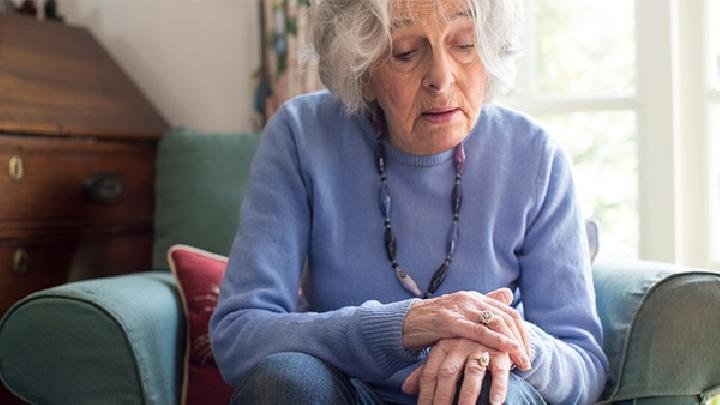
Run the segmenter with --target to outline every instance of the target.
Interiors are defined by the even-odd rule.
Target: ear
[[[362,93],[363,99],[367,102],[375,101],[377,99],[377,95],[375,89],[375,84],[371,80],[367,74],[365,74],[362,79]]]

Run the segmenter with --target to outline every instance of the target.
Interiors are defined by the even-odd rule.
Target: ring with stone
[[[477,353],[470,356],[470,359],[476,361],[479,366],[483,368],[487,368],[489,364],[490,360],[490,357],[488,352],[479,352],[481,353]]]
[[[478,318],[478,322],[483,325],[487,326],[491,324],[495,321],[495,316],[491,311],[485,310],[481,312]]]

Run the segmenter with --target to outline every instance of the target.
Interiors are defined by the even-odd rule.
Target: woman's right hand
[[[512,361],[523,371],[530,370],[529,343],[522,318],[516,310],[509,306],[512,300],[512,292],[506,287],[484,295],[477,292],[458,292],[416,302],[410,308],[405,317],[403,329],[403,346],[409,350],[416,350],[431,346],[439,340],[447,338],[463,338],[475,341],[493,350],[508,353]],[[479,323],[480,312],[489,311],[494,315],[495,321],[487,325]]]

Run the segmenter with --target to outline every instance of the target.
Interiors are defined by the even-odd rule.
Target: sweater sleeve
[[[240,223],[234,242],[224,279],[221,285],[218,304],[210,322],[211,342],[216,361],[225,380],[233,386],[237,385],[245,372],[269,354],[281,352],[301,352],[310,354],[329,362],[351,376],[370,382],[378,382],[418,360],[418,355],[405,350],[402,344],[402,328],[405,315],[413,300],[384,304],[374,301],[323,313],[295,312],[300,274],[308,251],[312,210],[308,181],[303,175],[300,154],[287,117],[287,112],[284,108],[277,112],[267,127],[252,163],[250,184],[241,206]]]
[[[559,147],[547,139],[538,175],[537,205],[531,217],[519,258],[521,267],[520,291],[532,352],[532,370],[518,374],[534,386],[549,403],[569,404],[590,403],[598,398],[605,384],[607,360],[601,348],[602,336],[601,324],[596,311],[594,289],[590,269],[584,223],[576,198],[569,160]]]

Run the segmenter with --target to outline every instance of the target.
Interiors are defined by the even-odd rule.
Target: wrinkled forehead
[[[473,2],[470,0],[389,0],[389,11],[392,27],[397,28],[414,23],[419,18],[425,18],[433,16],[441,20],[446,21],[462,16],[473,17],[475,14],[473,10]]]

